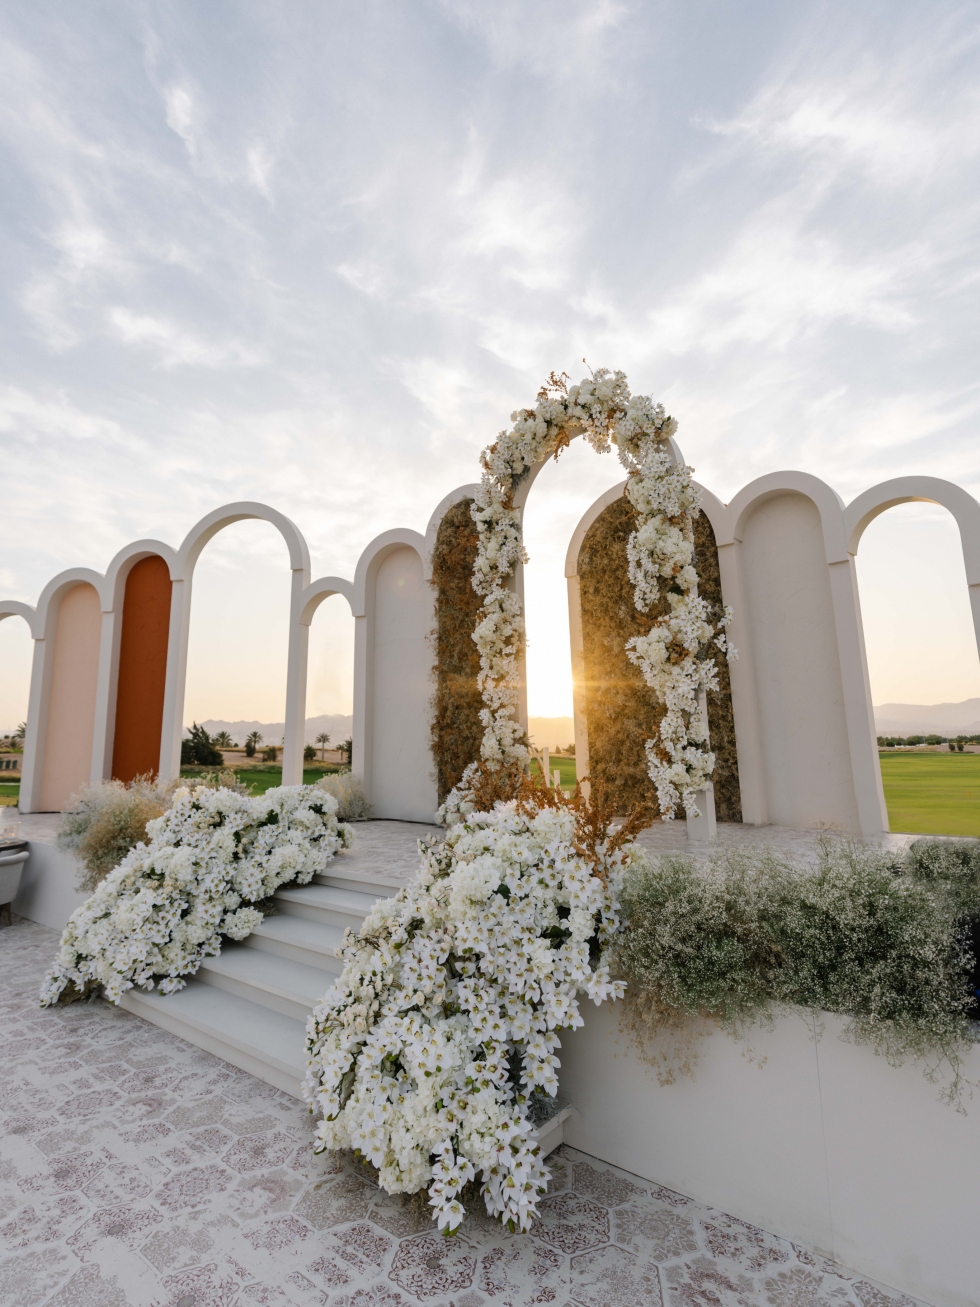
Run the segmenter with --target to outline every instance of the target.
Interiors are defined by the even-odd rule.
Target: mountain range
[[[263,743],[281,745],[285,728],[285,722],[261,722],[254,720],[244,720],[230,721],[218,719],[207,719],[200,723],[211,736],[225,730],[238,745],[243,745],[247,735],[257,730],[262,737]],[[326,714],[305,719],[305,744],[315,744],[317,735],[325,731],[330,737],[330,746],[337,746],[352,735],[352,715]],[[184,735],[189,734],[189,729],[185,727]]]
[[[882,735],[905,736],[912,734],[937,734],[949,736],[980,734],[980,698],[971,698],[961,702],[927,705],[892,703],[875,705],[874,712],[877,733]]]

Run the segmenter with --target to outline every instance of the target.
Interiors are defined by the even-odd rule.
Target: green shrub
[[[191,727],[189,737],[181,741],[181,765],[218,766],[223,765],[223,757],[204,727],[194,722]]]
[[[799,868],[778,859],[770,851],[722,854],[703,867],[690,858],[671,856],[634,872],[623,891],[623,911],[627,926],[617,946],[618,964],[628,980],[629,1020],[665,1081],[693,1066],[691,1038],[699,1028],[692,1018],[718,1023],[736,1035],[790,1007],[844,1016],[848,1037],[872,1044],[892,1062],[922,1058],[931,1077],[943,1063],[953,1074],[948,1096],[959,1094],[962,1051],[974,1037],[968,1015],[973,1005],[971,923],[980,910],[980,844],[917,840],[903,859],[842,840],[822,840],[815,864]],[[650,1045],[650,1035],[668,1037],[658,1045]]]

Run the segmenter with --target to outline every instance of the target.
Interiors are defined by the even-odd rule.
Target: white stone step
[[[341,852],[311,885],[280,890],[276,896],[277,914],[268,916],[242,944],[227,942],[219,957],[207,960],[181,993],[167,996],[132,989],[124,997],[122,1006],[297,1097],[305,1068],[305,1019],[343,967],[336,954],[346,926],[357,931],[376,899],[395,895],[417,866],[417,838],[433,829],[420,824],[369,822],[356,825],[354,848]]]
[[[313,883],[302,887],[294,886],[277,891],[274,898],[278,910],[283,914],[299,916],[314,922],[358,930],[377,899],[378,895],[334,886]]]
[[[318,922],[290,914],[278,914],[267,918],[243,941],[243,947],[266,952],[338,975],[343,964],[334,951],[341,946],[344,931],[341,925]]]
[[[264,1007],[305,1023],[310,1012],[334,981],[334,975],[324,969],[272,953],[238,944],[226,944],[219,956],[205,959],[196,975],[199,980],[238,995]]]
[[[301,1097],[301,1084],[305,1071],[305,1022],[294,1019],[213,985],[192,979],[184,990],[167,996],[132,988],[123,995],[120,1005],[127,1010],[157,1025],[297,1098]]]
[[[363,874],[354,869],[355,865],[351,853],[345,852],[336,856],[328,865],[327,871],[313,876],[313,883],[351,890],[370,895],[373,899],[393,897],[406,885],[406,880],[380,875],[375,872]]]

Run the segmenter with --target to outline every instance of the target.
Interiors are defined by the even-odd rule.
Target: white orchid
[[[350,828],[336,822],[337,799],[312,786],[276,787],[258,798],[201,786],[177,790],[170,810],[146,825],[150,844],[138,844],[72,915],[63,934],[56,966],[43,981],[41,1004],[52,1005],[70,982],[80,989],[93,982],[100,984],[106,997],[115,1003],[134,984],[168,993],[181,989],[205,957],[218,955],[223,935],[241,941],[263,920],[261,910],[249,905],[266,898],[285,882],[308,883],[350,839]]]
[[[644,857],[634,844],[604,853],[597,869],[575,847],[575,814],[567,809],[528,811],[511,802],[455,823],[442,844],[423,844],[421,870],[397,898],[374,905],[357,936],[348,932],[342,952],[344,971],[309,1019],[306,1098],[322,1115],[316,1136],[319,1149],[356,1148],[378,1168],[380,1184],[390,1193],[427,1191],[440,1228],[454,1231],[464,1216],[460,1193],[466,1182],[480,1176],[487,1210],[522,1231],[530,1227],[549,1176],[529,1114],[532,1093],[557,1094],[559,1030],[580,1026],[579,999],[583,994],[597,1003],[623,995],[624,985],[612,979],[600,951],[619,929],[617,895],[625,868]]]

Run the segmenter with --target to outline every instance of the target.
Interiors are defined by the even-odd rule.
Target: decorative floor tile
[[[529,1234],[510,1234],[477,1208],[453,1240],[436,1233],[424,1202],[385,1195],[349,1155],[314,1155],[312,1119],[303,1104],[101,999],[43,1012],[37,1006],[37,989],[58,945],[55,932],[18,919],[0,932],[0,1009],[8,1038],[0,1065],[0,1302],[17,1307],[533,1307],[916,1307],[910,1299],[879,1287],[814,1253],[564,1147],[548,1160],[553,1176],[540,1221]],[[379,835],[371,852],[380,859],[388,835]]]

